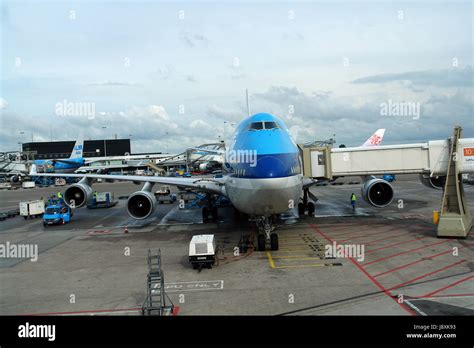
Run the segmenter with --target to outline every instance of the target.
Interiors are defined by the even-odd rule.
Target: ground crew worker
[[[96,205],[97,203],[97,195],[98,195],[97,191],[94,191],[93,198],[93,205]]]
[[[356,197],[356,196],[353,192],[351,195],[351,203],[353,210],[354,211],[355,211]]]

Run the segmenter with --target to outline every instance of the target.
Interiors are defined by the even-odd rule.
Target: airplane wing
[[[192,147],[187,149],[190,151],[195,151],[195,154],[201,152],[205,155],[213,154],[218,155],[223,155],[225,154],[225,150],[206,149],[201,148],[197,147]]]
[[[44,173],[32,174],[36,176],[49,177],[66,177],[86,179],[99,179],[117,181],[125,181],[149,183],[156,183],[166,185],[170,185],[201,190],[211,193],[221,194],[225,195],[224,185],[226,178],[219,178],[197,177],[191,178],[169,177],[150,176],[128,175],[115,175],[93,174],[64,174]]]

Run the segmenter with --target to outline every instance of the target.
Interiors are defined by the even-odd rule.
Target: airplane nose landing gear
[[[268,217],[267,215],[256,220],[258,230],[257,245],[258,251],[265,251],[268,243],[271,251],[278,250],[279,245],[278,242],[278,233],[272,233],[275,227],[273,223],[275,216]]]

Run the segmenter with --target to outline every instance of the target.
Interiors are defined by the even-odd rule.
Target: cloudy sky
[[[337,143],[358,146],[378,128],[387,128],[384,142],[388,144],[442,139],[451,135],[454,124],[463,125],[465,137],[474,137],[473,100],[473,7],[471,2],[451,1],[382,2],[378,1],[320,1],[291,2],[250,1],[240,2],[68,1],[19,1],[3,0],[1,10],[0,151],[15,150],[21,141],[73,140],[80,132],[88,139],[132,137],[132,152],[157,151],[178,151],[190,146],[229,137],[235,124],[246,117],[245,88],[250,90],[250,112],[270,112],[284,120],[298,142],[326,139],[336,134]],[[400,116],[394,108],[388,114],[380,111],[387,106],[419,106]]]

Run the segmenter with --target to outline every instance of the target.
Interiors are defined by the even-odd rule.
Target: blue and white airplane
[[[81,167],[85,165],[86,162],[83,156],[83,149],[84,145],[82,139],[79,139],[76,141],[70,156],[68,159],[57,159],[37,160],[33,161],[33,172],[36,171],[47,173],[72,173]]]
[[[153,212],[157,204],[152,188],[155,183],[195,189],[207,193],[209,205],[202,210],[204,220],[217,217],[217,209],[211,205],[213,195],[222,195],[229,199],[237,211],[249,215],[259,228],[258,249],[264,251],[269,244],[272,250],[278,250],[278,236],[274,231],[274,224],[278,215],[303,204],[308,204],[305,198],[304,203],[300,202],[301,193],[315,183],[312,179],[304,178],[302,174],[302,165],[299,149],[291,137],[288,129],[281,119],[267,113],[258,113],[243,120],[237,128],[232,138],[231,143],[225,154],[224,163],[228,173],[220,178],[186,178],[91,174],[64,174],[59,176],[83,178],[77,183],[72,185],[66,189],[63,196],[67,204],[73,208],[82,207],[92,198],[92,186],[94,179],[145,182],[142,189],[130,195],[126,205],[130,216],[136,219],[147,219]],[[364,185],[371,204],[381,207],[389,204],[393,197],[393,190],[389,184],[380,179],[372,178]],[[39,174],[43,176],[58,176],[57,174]],[[370,195],[374,195],[375,199],[370,199]]]

